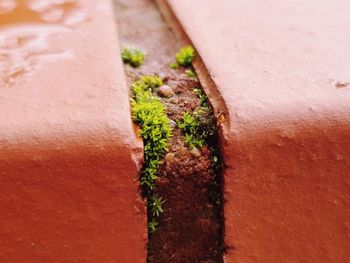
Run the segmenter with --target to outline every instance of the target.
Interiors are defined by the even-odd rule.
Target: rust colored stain
[[[225,241],[229,247],[225,258],[226,262],[244,263],[317,262],[328,262],[347,263],[350,256],[350,91],[346,87],[350,80],[350,31],[349,2],[344,0],[328,1],[242,1],[238,0],[208,1],[164,0],[172,9],[201,56],[209,74],[210,81],[214,81],[227,109],[227,116],[223,116],[222,147],[226,165],[224,193],[225,197]]]
[[[107,0],[69,1],[29,1],[0,1],[0,176],[0,262],[145,262],[147,231],[144,203],[140,196],[138,173],[142,156],[142,144],[135,136],[130,116],[128,90],[123,71],[111,3]],[[69,56],[59,56],[68,52]]]

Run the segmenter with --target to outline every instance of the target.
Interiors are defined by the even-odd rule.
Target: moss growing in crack
[[[220,149],[217,144],[213,146],[212,145],[210,149],[211,153],[211,164],[212,168],[216,171],[219,171],[221,169],[222,163],[222,159]]]
[[[215,119],[212,112],[210,108],[206,106],[203,106],[196,109],[193,114],[186,112],[181,119],[177,121],[177,126],[184,132],[185,136],[185,141],[189,146],[194,147],[202,147],[206,141],[216,136],[216,126]]]
[[[171,128],[169,124],[170,123],[165,112],[165,107],[161,101],[152,94],[152,89],[160,86],[164,83],[158,76],[142,76],[141,78],[133,83],[131,88],[134,95],[134,98],[131,103],[132,107],[132,117],[135,122],[141,125],[141,129],[140,134],[144,141],[145,164],[142,172],[141,183],[143,185],[148,189],[152,189],[154,185],[154,180],[157,178],[156,173],[158,168],[161,163],[161,160],[168,146],[168,140],[171,135]]]
[[[199,125],[198,120],[196,117],[188,112],[185,112],[182,118],[177,123],[178,127],[188,134],[194,134],[196,131]]]
[[[156,195],[154,195],[150,197],[148,204],[151,212],[153,216],[158,217],[159,217],[160,214],[164,212],[162,206],[165,202],[162,198],[163,197],[159,197]]]
[[[138,67],[139,66],[143,63],[144,57],[144,53],[136,49],[124,48],[123,47],[122,54],[122,59],[124,63],[129,64],[134,67]]]
[[[192,147],[196,147],[198,148],[202,147],[205,143],[206,142],[202,139],[192,134],[185,134],[185,140],[186,144],[187,144]]]
[[[176,62],[172,63],[169,65],[170,68],[175,69],[177,69],[181,66]]]
[[[154,233],[157,230],[158,222],[157,218],[151,218],[153,219],[149,220],[148,225],[148,230],[150,233]]]
[[[149,197],[148,202],[148,211],[150,216],[148,224],[148,228],[150,233],[154,233],[156,231],[158,224],[158,219],[161,213],[165,212],[164,211],[162,207],[162,205],[166,202],[161,198],[163,197],[158,197],[157,195],[153,195]]]
[[[196,55],[196,53],[193,48],[194,47],[188,46],[184,46],[186,47],[181,48],[177,54],[176,55],[176,62],[175,62],[169,65],[173,69],[177,69],[181,67],[187,67],[191,65],[193,60]],[[194,74],[189,73],[195,77],[195,75],[192,70],[190,71]]]
[[[191,79],[196,80],[198,80],[197,76],[193,70],[188,69],[188,70],[185,71],[187,76]]]
[[[145,160],[141,176],[141,183],[144,188],[146,195],[148,196],[149,220],[148,226],[151,233],[155,231],[158,223],[158,216],[163,212],[162,205],[164,202],[161,197],[152,195],[152,190],[154,186],[154,183],[157,178],[157,171],[162,161],[163,156],[167,149],[168,145],[168,140],[171,136],[171,131],[170,122],[165,112],[165,106],[161,101],[152,94],[152,90],[164,84],[160,77],[148,75],[150,76],[143,76],[133,83],[131,87],[134,96],[131,101],[132,111],[132,119],[141,126],[140,134],[144,141],[144,158]]]
[[[193,92],[197,95],[200,100],[200,105],[203,106],[207,106],[207,103],[208,99],[204,92],[200,89],[197,88],[193,89]]]
[[[197,130],[197,134],[204,139],[207,140],[215,139],[217,135],[216,122],[212,109],[207,106],[209,105],[205,105],[196,109],[194,113],[194,116],[198,119],[199,125]]]
[[[197,131],[198,131],[199,125],[200,125],[199,120],[196,116],[187,112],[185,112],[182,118],[177,122],[177,126],[181,129],[182,129],[185,134],[185,141],[189,146],[194,147],[192,146],[198,147],[202,147],[204,144],[204,140],[199,135]]]
[[[156,88],[164,84],[161,78],[157,76],[151,75],[140,76],[139,80],[135,81],[132,85],[133,92],[135,88],[138,87],[140,88],[139,93],[143,93],[140,91],[144,90],[142,91],[152,90],[152,91]],[[138,92],[137,90],[136,92]]]
[[[176,55],[176,62],[181,66],[186,67],[191,65],[193,60],[195,56],[195,51],[192,46],[186,46],[182,48],[181,48],[177,54]]]

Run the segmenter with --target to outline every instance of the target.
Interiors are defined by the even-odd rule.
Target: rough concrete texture
[[[244,263],[317,262],[347,263],[350,257],[350,52],[350,2],[345,0],[322,1],[232,0],[213,1],[207,0],[166,0],[198,51],[212,79],[215,83],[227,108],[227,121],[222,124],[223,132],[222,145],[226,165],[225,178],[225,240],[229,248],[225,257],[226,262]]]
[[[129,113],[128,89],[124,77],[111,3],[107,0],[61,1],[0,1],[0,197],[0,262],[145,262],[146,254],[145,246],[147,237],[146,216],[143,202],[140,197],[137,174],[142,156],[141,142],[136,139]]]

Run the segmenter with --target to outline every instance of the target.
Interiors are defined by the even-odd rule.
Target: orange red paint
[[[139,190],[138,172],[142,158],[142,144],[135,137],[130,115],[128,91],[124,77],[111,2],[107,0],[59,1],[29,1],[0,1],[0,164],[0,247],[0,262],[145,262],[147,230],[145,209]]]

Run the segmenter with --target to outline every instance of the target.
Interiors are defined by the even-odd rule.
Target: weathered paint
[[[347,263],[350,257],[350,65],[350,2],[345,0],[300,2],[291,0],[287,1],[227,0],[220,1],[200,0],[162,0],[168,3],[196,48],[201,57],[225,104],[223,108],[227,107],[227,117],[221,117],[223,132],[222,145],[226,165],[225,178],[225,240],[229,248],[225,257],[226,262],[246,263],[299,262],[328,262]]]
[[[66,1],[0,1],[0,204],[0,262],[145,262],[147,231],[144,204],[140,196],[138,172],[142,158],[142,144],[135,136],[130,116],[128,93],[123,71],[111,2],[107,0]]]

